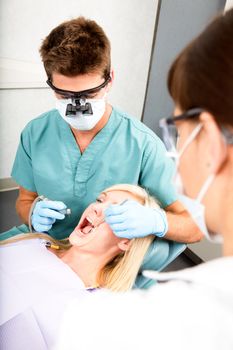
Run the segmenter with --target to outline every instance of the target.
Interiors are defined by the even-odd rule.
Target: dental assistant
[[[180,154],[178,167],[182,180],[185,192],[194,199],[197,207],[205,208],[205,217],[208,230],[212,232],[212,237],[221,236],[223,241],[223,257],[194,267],[176,272],[160,273],[153,271],[143,272],[146,276],[155,278],[159,283],[147,292],[134,292],[122,295],[99,295],[91,300],[90,310],[96,315],[100,315],[97,322],[87,329],[84,325],[88,322],[89,315],[85,313],[85,301],[81,304],[77,301],[71,304],[61,328],[62,335],[56,350],[62,350],[65,346],[70,350],[75,350],[78,343],[79,349],[88,350],[94,347],[104,350],[131,349],[195,350],[199,349],[212,350],[233,350],[233,215],[233,102],[233,9],[216,18],[206,29],[183,50],[171,66],[168,78],[168,87],[176,106],[174,116],[167,118],[161,122],[164,132],[165,140],[171,152]],[[179,134],[178,144],[174,137],[175,131]],[[115,315],[109,323],[110,315]],[[76,329],[81,331],[75,336]],[[93,335],[88,338],[88,332]]]
[[[139,230],[142,237],[153,233],[157,236],[184,242],[194,242],[201,239],[202,234],[184,207],[177,199],[177,194],[172,183],[174,167],[173,162],[167,158],[164,145],[154,133],[139,121],[111,106],[106,99],[113,81],[113,71],[111,70],[110,43],[101,27],[93,21],[80,17],[63,23],[52,30],[43,42],[40,51],[42,59],[48,78],[47,83],[56,95],[56,108],[43,114],[29,123],[22,132],[12,172],[12,176],[20,186],[19,195],[16,205],[17,212],[25,224],[28,224],[29,216],[32,210],[31,220],[34,231],[45,232],[58,239],[63,238],[72,231],[86,206],[93,201],[103,189],[117,183],[125,183],[138,184],[147,189],[151,195],[155,196],[165,210],[158,209],[145,212],[144,222],[138,216],[137,220],[126,213],[129,231],[133,235],[132,224]],[[38,201],[31,211],[34,201],[39,195],[47,197],[49,201]],[[71,215],[66,217],[58,211],[71,207]],[[130,200],[127,207],[131,205]]]

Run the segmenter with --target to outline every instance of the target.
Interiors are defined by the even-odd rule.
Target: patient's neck
[[[97,284],[97,276],[99,272],[113,257],[117,255],[117,252],[114,250],[105,252],[104,254],[95,254],[81,251],[76,247],[72,246],[71,248],[60,255],[61,260],[69,266],[81,279],[85,285],[85,287],[95,287]]]

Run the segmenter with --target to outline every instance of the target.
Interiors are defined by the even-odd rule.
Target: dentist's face
[[[95,203],[90,204],[84,212],[77,226],[74,231],[70,234],[69,239],[70,243],[74,246],[78,247],[84,250],[91,252],[104,252],[108,249],[115,247],[117,252],[122,251],[119,248],[119,244],[122,240],[127,241],[126,239],[118,238],[112,231],[109,226],[104,220],[104,211],[109,205],[114,204],[118,204],[122,202],[127,199],[136,200],[134,196],[130,192],[115,190],[107,193],[104,192],[100,194]]]

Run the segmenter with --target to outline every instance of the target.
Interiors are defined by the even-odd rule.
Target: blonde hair
[[[132,239],[130,249],[127,251],[121,253],[114,258],[108,263],[105,266],[99,273],[97,277],[97,282],[99,285],[109,289],[113,291],[126,291],[132,288],[145,255],[150,245],[155,238],[155,235],[151,235],[141,238],[136,238]],[[146,190],[136,185],[126,184],[120,184],[109,187],[102,192],[123,191],[128,192],[133,195],[138,202],[145,206],[154,208],[158,208],[158,205],[155,199],[148,194]]]
[[[49,242],[53,245],[57,247],[57,249],[59,249],[68,250],[71,246],[71,245],[68,238],[62,239],[63,240],[58,240],[49,235],[45,233],[35,232],[31,232],[25,233],[27,232],[24,233],[15,235],[15,236],[8,238],[4,240],[0,241],[0,246],[18,242],[19,241],[34,239],[36,239],[40,238]]]
[[[129,251],[122,252],[115,257],[100,270],[97,276],[97,285],[115,291],[126,291],[132,288],[145,255],[151,243],[155,238],[154,234],[143,238],[135,238],[131,240],[131,245]],[[133,195],[138,202],[143,205],[148,207],[155,208],[159,207],[156,200],[152,197],[142,188],[136,185],[124,184],[118,184],[110,187],[103,191],[104,192],[121,191],[128,192]],[[61,249],[66,250],[70,248],[71,246],[68,239],[58,240],[44,233],[25,233],[27,234],[22,234],[12,237],[0,242],[0,245],[3,245],[23,240],[39,238],[45,239]]]

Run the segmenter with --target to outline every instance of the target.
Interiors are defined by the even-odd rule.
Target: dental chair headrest
[[[143,276],[141,273],[144,270],[152,270],[161,271],[167,266],[179,255],[186,249],[186,244],[167,240],[163,239],[156,238],[150,246],[141,266],[140,270],[134,285],[134,288],[147,289],[151,286],[157,282]]]

